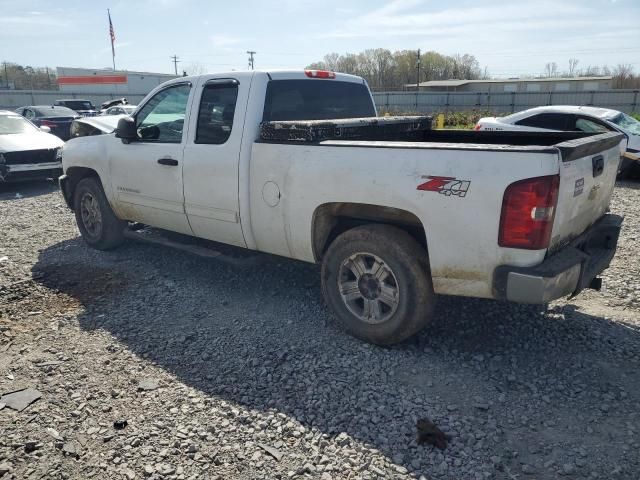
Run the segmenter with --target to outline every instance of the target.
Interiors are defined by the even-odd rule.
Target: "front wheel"
[[[92,177],[81,179],[76,188],[74,194],[74,208],[77,225],[83,238],[88,245],[99,250],[106,250],[114,248],[123,243],[126,223],[116,217],[110,206],[99,181]]]
[[[355,337],[379,345],[389,345],[401,342],[421,330],[431,320],[435,299],[428,264],[427,253],[408,233],[396,227],[385,225],[367,225],[348,230],[337,237],[327,251],[322,263],[322,289],[326,302],[336,315],[342,326]]]

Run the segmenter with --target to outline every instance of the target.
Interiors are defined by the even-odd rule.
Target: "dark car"
[[[94,116],[98,114],[96,107],[89,100],[79,99],[62,99],[54,101],[54,106],[61,106],[69,108],[73,110],[82,116]]]
[[[123,98],[109,100],[101,104],[100,111],[102,112],[106,110],[111,107],[119,105],[126,105],[128,104],[128,100],[126,98],[122,97]]]
[[[60,106],[27,106],[16,109],[16,112],[22,115],[36,125],[49,127],[51,133],[64,140],[70,139],[70,127],[74,119],[81,117],[74,111],[69,108]]]

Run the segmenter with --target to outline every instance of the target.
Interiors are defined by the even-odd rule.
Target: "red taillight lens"
[[[57,125],[53,122],[45,120],[41,120],[40,122],[40,126],[44,126],[52,128],[56,126]]]
[[[538,250],[547,248],[549,245],[557,201],[559,186],[559,175],[532,178],[513,183],[507,187],[503,199],[498,244],[503,247]]]
[[[479,131],[481,127],[481,124],[479,123],[477,123],[474,128],[475,131]]]
[[[329,79],[333,79],[337,78],[335,73],[331,71],[319,70],[305,70],[305,73],[307,77],[312,78]]]

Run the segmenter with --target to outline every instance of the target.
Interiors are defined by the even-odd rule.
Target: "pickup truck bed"
[[[485,145],[499,145],[550,146],[567,141],[591,137],[595,133],[575,132],[541,132],[452,130],[431,130],[431,117],[383,117],[371,119],[347,119],[329,122],[325,121],[294,122],[284,121],[265,122],[260,125],[260,141],[267,143],[317,143],[329,140],[393,141],[425,143],[459,143]]]

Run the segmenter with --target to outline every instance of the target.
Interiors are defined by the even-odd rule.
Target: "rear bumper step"
[[[494,272],[494,293],[496,298],[521,303],[543,304],[568,295],[575,296],[585,288],[594,288],[599,290],[602,282],[597,276],[608,267],[616,251],[619,234],[623,220],[619,215],[607,214],[581,235],[559,251],[549,257],[539,265],[531,267],[500,266]]]

